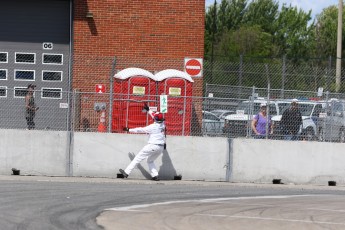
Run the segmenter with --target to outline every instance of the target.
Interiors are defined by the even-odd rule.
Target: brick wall
[[[100,83],[108,85],[113,57],[116,56],[116,69],[122,69],[128,67],[140,67],[153,72],[169,68],[183,70],[184,57],[203,57],[204,49],[204,26],[205,0],[161,0],[157,1],[147,0],[74,0],[74,30],[73,47],[74,51],[73,80],[73,88],[83,91],[94,91],[95,84]],[[202,96],[202,79],[195,79],[193,96]],[[93,18],[86,18],[86,12],[93,12]]]

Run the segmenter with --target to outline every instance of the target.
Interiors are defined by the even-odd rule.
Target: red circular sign
[[[202,68],[201,64],[198,60],[194,59],[190,59],[192,60],[188,60],[185,65],[186,73],[187,73],[192,76],[196,76],[196,75],[200,74]]]

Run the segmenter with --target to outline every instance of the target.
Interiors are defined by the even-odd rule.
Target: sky
[[[275,0],[279,2],[280,6],[284,3],[288,4],[287,5],[291,4],[293,6],[297,6],[297,7],[302,9],[306,12],[308,12],[311,8],[312,12],[312,17],[314,18],[317,14],[321,13],[323,9],[329,6],[334,5],[338,5],[339,1],[340,0]],[[205,3],[206,7],[210,5],[210,4],[214,4],[214,0],[205,0]],[[217,0],[217,3],[220,3],[221,1],[222,0]]]

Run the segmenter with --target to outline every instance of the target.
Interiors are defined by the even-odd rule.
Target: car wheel
[[[314,140],[315,136],[314,130],[310,128],[308,128],[305,132],[305,138],[307,141],[311,141]]]
[[[321,142],[325,141],[324,134],[325,136],[324,132],[325,131],[321,128],[320,127],[318,138],[319,141]]]
[[[345,143],[345,128],[341,128],[340,132],[339,133],[339,142],[344,143]]]

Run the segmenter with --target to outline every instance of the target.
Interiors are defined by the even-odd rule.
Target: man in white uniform
[[[127,178],[134,168],[143,160],[147,158],[148,167],[153,180],[158,181],[159,179],[157,170],[154,162],[157,158],[163,151],[165,143],[165,126],[164,121],[163,114],[159,112],[152,112],[146,104],[143,109],[147,110],[150,115],[153,119],[154,123],[145,127],[131,128],[125,127],[123,131],[128,131],[132,133],[145,133],[149,134],[148,145],[144,146],[127,167],[125,170],[119,169],[120,173],[122,174],[124,178]]]

